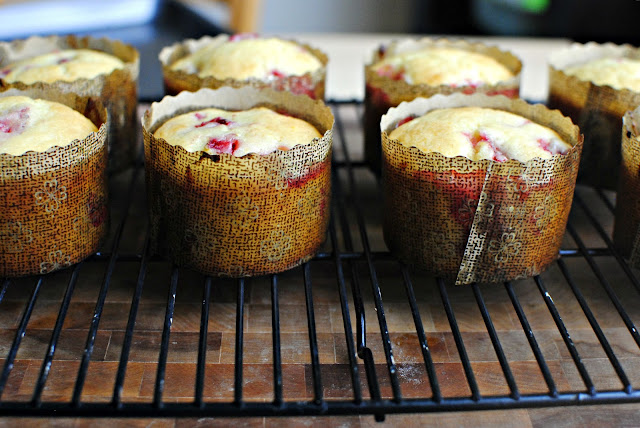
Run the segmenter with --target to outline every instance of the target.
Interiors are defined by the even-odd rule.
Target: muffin
[[[557,258],[571,205],[582,143],[579,129],[557,111],[500,96],[454,94],[449,96],[439,95],[427,99],[420,98],[391,109],[382,119],[382,180],[384,200],[384,238],[391,252],[404,263],[462,284],[505,281],[539,274]]]
[[[266,38],[251,34],[239,34],[234,36],[220,35],[214,38],[206,36],[197,40],[189,39],[165,48],[160,52],[159,59],[162,64],[166,93],[174,95],[184,90],[195,91],[204,87],[215,89],[224,86],[240,87],[250,85],[260,88],[271,88],[309,96],[314,99],[324,99],[324,92],[327,57],[324,53],[307,45],[288,40],[272,37]]]
[[[238,277],[260,275],[284,271],[309,260],[323,244],[330,213],[330,170],[333,117],[328,107],[307,97],[268,89],[257,89],[249,86],[240,88],[203,89],[195,93],[185,92],[153,104],[143,117],[147,187],[149,200],[152,248],[179,265],[186,266],[208,275]]]
[[[618,251],[625,257],[630,259],[633,267],[640,268],[640,242],[638,238],[638,228],[640,224],[640,180],[640,106],[633,111],[627,112],[623,118],[620,177],[617,189],[613,241]]]
[[[556,108],[571,117],[585,135],[585,141],[578,181],[590,185],[612,189],[617,185],[621,159],[620,150],[620,132],[624,113],[640,105],[640,50],[628,45],[622,45],[589,43],[584,45],[576,44],[552,54],[549,61],[550,85],[548,104],[551,108]]]
[[[467,93],[486,93],[490,95],[501,94],[510,97],[517,97],[519,93],[519,81],[522,64],[516,57],[495,47],[461,41],[439,40],[424,38],[419,40],[409,39],[393,42],[387,46],[381,46],[373,53],[370,63],[365,66],[365,120],[364,131],[365,159],[375,173],[380,173],[380,118],[389,108],[418,97],[429,97],[439,93],[446,94],[458,92]]]
[[[12,88],[49,87],[53,90],[75,93],[79,95],[99,98],[107,109],[109,116],[108,135],[109,171],[118,171],[126,168],[132,164],[138,151],[137,118],[137,82],[139,71],[139,54],[132,46],[116,41],[88,37],[78,38],[73,36],[36,37],[8,42],[0,42],[0,85],[4,88]]]
[[[107,126],[107,112],[98,101],[68,93],[58,93],[40,88],[33,88],[23,91],[12,89],[0,93],[0,278],[50,273],[78,262],[98,250],[108,231],[107,188],[106,174],[107,154],[106,142]]]

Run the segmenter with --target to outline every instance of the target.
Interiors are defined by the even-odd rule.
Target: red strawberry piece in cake
[[[396,126],[396,128],[402,125],[411,121],[411,120],[415,119],[415,116],[408,116],[398,122]]]
[[[212,127],[220,125],[230,126],[234,123],[233,122],[227,119],[220,117],[216,117],[212,119],[207,121],[203,121],[203,122],[195,126],[196,128],[207,127]]]
[[[210,138],[206,148],[214,152],[214,154],[222,154],[224,153],[233,155],[238,148],[240,144],[239,140],[237,138],[234,134],[229,134],[222,137],[216,138]]]
[[[0,133],[8,134],[11,133],[18,134],[22,133],[26,126],[29,115],[29,107],[24,107],[19,109],[10,111],[0,116]]]

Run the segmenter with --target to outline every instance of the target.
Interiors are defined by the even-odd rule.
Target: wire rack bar
[[[303,272],[305,291],[305,297],[307,313],[307,317],[309,336],[309,342],[312,367],[312,374],[314,394],[313,402],[318,405],[321,405],[323,401],[323,390],[320,370],[319,355],[316,331],[315,316],[313,304],[311,275],[309,262],[303,265]]]
[[[278,279],[277,275],[272,275],[271,280],[272,319],[272,332],[273,354],[274,398],[274,405],[279,406],[283,404],[283,386],[282,363],[281,355],[280,326],[279,298],[278,293]]]
[[[27,325],[31,316],[41,287],[44,281],[44,276],[38,276],[29,300],[22,315],[20,323],[18,327],[8,354],[5,361],[0,378],[0,399],[2,396],[11,371],[21,342],[26,332]]]
[[[558,265],[562,273],[566,279],[572,290],[600,343],[602,347],[614,368],[622,384],[625,391],[631,392],[632,387],[630,382],[604,333],[597,322],[597,321],[580,290],[574,281],[564,261],[562,260],[558,260]]]
[[[112,256],[108,264],[97,300],[87,338],[72,396],[72,405],[77,408],[80,404],[82,391],[85,383],[91,356],[93,352],[96,337],[104,305],[112,276],[115,270],[120,243],[122,238],[125,225],[130,213],[130,209],[135,191],[135,184],[140,173],[141,169],[136,167],[132,174],[127,193],[125,212],[121,221],[118,226],[114,235],[114,239],[111,252]]]
[[[388,370],[394,399],[399,402],[402,398],[392,347],[383,307],[381,292],[373,260],[371,256],[370,246],[363,215],[363,211],[360,203],[353,168],[347,170],[347,175],[350,188],[353,194],[353,199],[360,237],[367,263],[376,310]],[[335,111],[336,121],[336,128],[345,154],[345,158],[348,159],[346,141],[343,123],[340,117],[340,110]]]
[[[604,275],[602,271],[591,257],[585,254],[585,259],[594,273],[625,324],[637,345],[640,347],[640,336],[633,322],[625,310],[617,295]],[[568,225],[567,230],[580,249],[585,248],[584,244],[572,225]]]
[[[402,266],[402,272],[406,291],[418,337],[421,346],[421,350],[425,364],[425,368],[428,374],[433,400],[436,402],[441,402],[442,397],[439,384],[432,359],[423,325],[417,304],[413,287],[409,272],[406,266]]]
[[[122,394],[134,331],[138,310],[148,268],[149,256],[149,234],[147,230],[143,252],[143,256],[140,262],[140,266],[136,283],[136,287],[133,295],[124,336],[123,342],[112,398],[112,404],[118,408],[121,404],[121,400]]]
[[[493,346],[511,393],[511,397],[517,400],[520,395],[515,379],[511,370],[494,326],[480,290],[477,284],[472,284],[472,289],[477,303],[486,326]]]
[[[505,286],[513,307],[517,315],[528,341],[548,388],[550,397],[558,397],[558,391],[548,366],[538,344],[537,340],[514,290],[511,282],[506,282]]]
[[[8,279],[6,279],[2,281],[2,285],[0,287],[0,304],[4,298],[5,295],[8,288],[9,288],[10,280]]]
[[[446,314],[463,367],[471,393],[471,397],[473,401],[478,401],[481,397],[480,393],[466,349],[464,345],[463,339],[456,320],[453,309],[450,302],[444,281],[440,277],[436,280],[438,285],[438,286]]]
[[[534,280],[541,294],[546,305],[549,310],[567,348],[569,352],[590,395],[594,395],[596,390],[583,362],[557,309],[550,294],[547,290],[542,279],[538,276],[534,276]]]
[[[362,402],[362,394],[360,382],[359,372],[357,364],[357,356],[353,339],[353,333],[352,329],[347,296],[344,273],[341,260],[338,256],[337,237],[334,220],[332,215],[329,226],[330,239],[332,248],[335,255],[334,259],[334,263],[336,270],[336,277],[340,302],[341,312],[349,362],[349,369],[354,399],[356,403]]]
[[[74,268],[61,305],[59,311],[50,341],[47,350],[47,352],[43,360],[32,398],[32,404],[36,406],[40,405],[42,395],[46,381],[48,377],[58,341],[68,310],[69,306],[77,281],[79,273],[83,263],[78,263]]]
[[[175,266],[172,271],[169,292],[167,300],[167,308],[166,308],[161,341],[161,346],[158,359],[158,363],[155,384],[153,400],[154,406],[159,407],[163,406],[162,396],[164,391],[165,381],[166,367],[169,349],[169,341],[173,320],[179,275],[179,269]]]
[[[208,276],[205,279],[202,301],[200,331],[199,337],[198,356],[196,372],[195,389],[194,393],[195,395],[194,404],[198,407],[202,407],[204,403],[203,398],[206,359],[208,340],[208,329],[209,317],[211,294],[212,278]]]
[[[245,279],[239,279],[237,282],[237,294],[236,317],[235,359],[234,376],[234,403],[238,406],[245,405],[242,401],[243,391],[243,334],[245,287]]]

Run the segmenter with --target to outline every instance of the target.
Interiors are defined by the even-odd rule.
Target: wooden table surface
[[[634,426],[639,424],[640,404],[398,415],[388,415],[385,424],[377,424],[371,416],[222,419],[2,419],[0,426],[117,426],[319,426]],[[143,289],[122,396],[124,402],[152,402],[171,270],[169,262],[151,261]],[[110,402],[127,321],[140,265],[139,261],[118,261],[109,287],[82,396],[82,402]],[[79,275],[41,400],[67,403],[71,396],[107,261],[93,258],[77,268]],[[329,399],[352,399],[347,350],[333,261],[315,261],[310,265],[324,398]],[[188,270],[181,270],[169,346],[163,401],[168,402],[193,402],[200,322],[200,309],[204,277]],[[403,397],[430,397],[429,383],[398,265],[392,260],[383,259],[375,262]],[[312,400],[313,388],[302,267],[279,275],[279,284],[284,400]],[[1,400],[30,401],[72,269],[46,276]],[[244,326],[244,400],[261,402],[273,400],[270,278],[261,277],[247,281]],[[205,401],[229,401],[233,400],[236,298],[236,282],[218,279],[213,284],[208,329],[204,397]],[[412,273],[416,297],[443,396],[469,396],[470,391],[434,278]],[[589,323],[556,265],[541,275],[598,391],[622,387]],[[482,396],[510,393],[472,291],[468,287],[447,287]],[[547,387],[503,285],[482,285],[481,290],[521,393],[546,393]],[[574,257],[564,260],[635,388],[640,384],[640,351],[585,258]],[[513,283],[559,391],[585,391],[585,386],[533,279]],[[144,176],[130,171],[111,177],[113,230],[127,215],[119,254],[141,254],[146,230]],[[348,199],[360,202],[372,251],[385,251],[381,230],[380,194],[377,182],[366,169],[355,169],[357,188],[349,190],[347,176],[340,174]],[[12,280],[0,305],[0,356],[7,356],[35,278]],[[383,397],[392,397],[366,263],[358,262],[354,265],[362,280],[367,323],[367,342],[373,352]],[[612,256],[598,256],[597,261],[633,321],[640,317],[640,296]],[[361,159],[360,106],[348,105],[338,107],[352,159]],[[575,208],[570,219],[587,247],[602,248],[606,246],[595,232],[583,210]],[[612,226],[612,213],[592,189],[580,187],[578,191],[609,234]],[[352,206],[348,206],[347,217],[357,252],[361,250]],[[365,399],[368,395],[366,376],[360,364],[360,381]],[[567,236],[563,248],[576,248],[575,242]],[[127,209],[127,191],[132,188],[132,205]],[[343,159],[341,144],[336,144],[336,158]],[[350,301],[352,327],[355,331],[353,305]],[[343,250],[344,236],[338,237]]]

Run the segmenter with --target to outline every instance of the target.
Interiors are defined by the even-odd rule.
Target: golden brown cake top
[[[487,84],[491,85],[514,77],[513,73],[505,66],[490,56],[475,52],[452,48],[426,48],[389,55],[373,65],[373,70],[379,74],[397,80],[404,80],[410,84],[426,84],[434,86],[442,85],[459,86],[479,86]]]
[[[3,67],[0,71],[0,79],[10,83],[15,82],[21,82],[28,84],[39,82],[51,83],[57,81],[72,81],[83,78],[90,79],[102,74],[107,74],[116,69],[124,69],[124,62],[115,56],[106,53],[88,49],[69,49],[49,53],[21,60]]]
[[[606,57],[567,67],[563,70],[566,74],[575,76],[582,80],[590,81],[598,85],[607,85],[617,89],[621,89],[625,88],[636,92],[640,92],[640,60],[631,58],[621,57],[614,58]]]
[[[221,80],[229,78],[240,80],[255,78],[261,80],[277,79],[285,76],[300,75],[318,70],[323,64],[310,52],[303,47],[293,42],[276,38],[263,38],[255,36],[238,35],[230,37],[225,43],[206,46],[177,61],[170,66],[171,70],[182,71],[202,77],[211,76]]]
[[[34,99],[23,96],[10,96],[8,97],[0,97],[0,153],[5,153],[13,155],[20,155],[28,151],[45,151],[54,146],[65,146],[76,140],[85,138],[92,132],[98,131],[96,126],[87,118],[78,112],[62,104],[44,100]]]
[[[511,159],[526,162],[534,158],[549,158],[554,155],[567,153],[571,147],[554,131],[518,115],[500,110],[477,107],[463,107],[434,110],[418,118],[407,118],[400,122],[399,126],[390,133],[389,137],[408,147],[414,146],[425,152],[438,152],[448,157],[463,156],[473,160],[489,159],[500,162]]]
[[[318,130],[306,121],[279,113],[264,107],[241,111],[230,111],[212,108],[191,112],[177,116],[167,121],[155,131],[154,136],[166,140],[169,144],[180,146],[191,152],[204,151],[212,155],[216,155],[225,153],[240,157],[250,153],[265,155],[278,150],[288,150],[299,144],[309,144],[316,138],[322,137]]]

